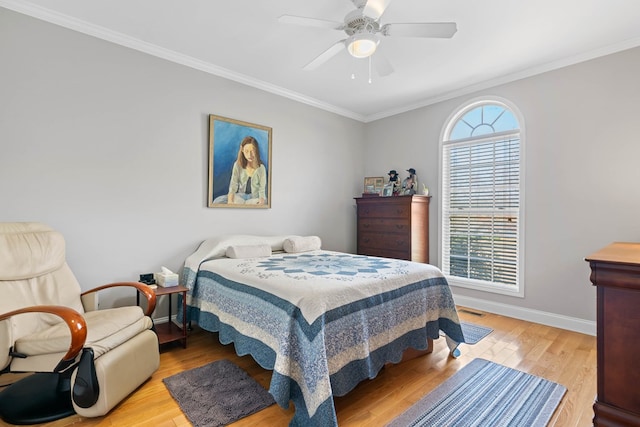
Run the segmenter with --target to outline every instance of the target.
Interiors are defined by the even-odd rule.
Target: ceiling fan
[[[350,0],[357,8],[346,15],[343,22],[337,22],[320,19],[288,15],[279,16],[279,22],[284,23],[323,28],[344,31],[348,37],[337,42],[319,55],[303,67],[306,70],[314,70],[345,49],[355,58],[370,58],[375,52],[382,37],[412,37],[435,38],[451,38],[457,31],[456,23],[452,22],[424,23],[393,23],[381,25],[380,18],[392,0]],[[378,51],[375,58],[375,65],[378,72],[381,76],[387,76],[393,72],[393,68],[389,61]]]

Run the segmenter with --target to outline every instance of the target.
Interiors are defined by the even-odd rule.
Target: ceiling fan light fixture
[[[379,43],[379,38],[375,34],[365,33],[360,33],[350,36],[346,43],[348,52],[355,58],[365,58],[373,55]]]

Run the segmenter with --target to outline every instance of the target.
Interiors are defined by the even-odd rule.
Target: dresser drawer
[[[391,204],[364,204],[358,207],[358,217],[362,219],[367,218],[408,218],[411,213],[411,206],[408,204],[395,203]]]
[[[409,219],[405,218],[372,218],[366,217],[359,220],[358,223],[358,233],[365,233],[369,232],[382,233],[410,233],[411,227]]]
[[[370,233],[364,232],[359,235],[358,241],[359,247],[365,247],[379,249],[385,249],[406,251],[411,252],[411,239],[408,235],[388,233]]]
[[[359,251],[360,255],[374,256],[378,257],[398,259],[407,260],[411,260],[411,253],[405,250],[403,251],[387,249],[373,248],[365,248]]]

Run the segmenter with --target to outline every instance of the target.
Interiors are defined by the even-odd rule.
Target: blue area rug
[[[466,322],[461,322],[461,326],[465,340],[465,344],[475,344],[486,336],[493,331],[493,329],[478,325]]]
[[[566,391],[565,387],[547,380],[482,359],[475,359],[390,423],[387,427],[476,427],[493,426],[544,427],[548,423]]]

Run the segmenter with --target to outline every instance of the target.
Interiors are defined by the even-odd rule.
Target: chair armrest
[[[0,314],[0,321],[4,320],[16,315],[26,313],[47,313],[55,315],[61,318],[67,325],[71,334],[71,341],[69,349],[65,355],[53,371],[59,372],[74,362],[76,357],[81,351],[85,343],[87,334],[87,326],[85,321],[81,314],[70,308],[62,306],[43,305],[37,306],[25,307],[8,313]]]
[[[89,294],[100,291],[106,289],[116,287],[132,287],[136,288],[139,292],[143,294],[147,301],[147,309],[145,313],[146,316],[151,316],[155,308],[156,302],[156,295],[154,291],[148,286],[139,282],[117,282],[100,286],[87,291],[81,293],[81,298]]]

